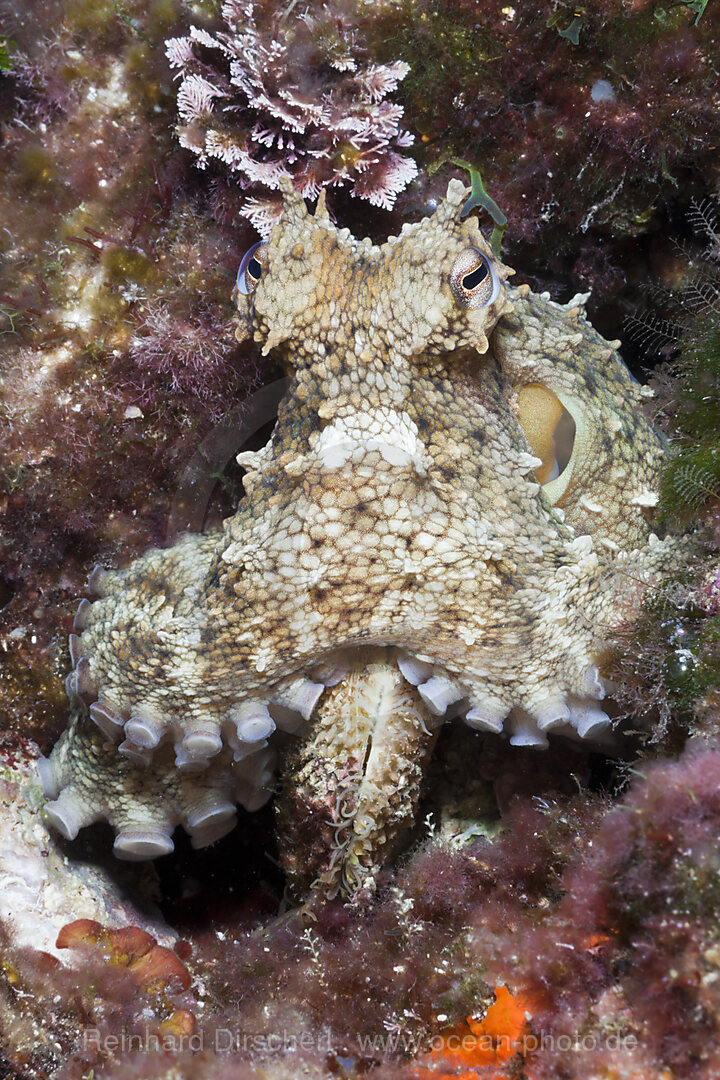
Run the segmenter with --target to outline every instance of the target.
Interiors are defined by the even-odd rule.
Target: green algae
[[[0,71],[10,72],[13,68],[13,55],[17,48],[17,42],[10,38],[0,36]]]
[[[680,341],[680,351],[676,366],[678,381],[676,393],[679,451],[669,464],[664,474],[660,496],[659,509],[665,520],[687,522],[714,508],[720,498],[720,446],[717,439],[720,426],[720,315],[712,311],[694,320]]]
[[[115,285],[120,285],[130,282],[146,285],[155,281],[159,277],[157,265],[144,253],[134,248],[125,246],[112,246],[103,251],[101,262],[107,276],[108,282]]]
[[[449,158],[443,157],[428,167],[428,175],[432,176],[440,167],[448,162],[467,171],[470,175],[471,193],[462,208],[460,217],[465,219],[475,208],[483,209],[489,214],[494,224],[491,240],[491,244],[495,252],[499,257],[502,245],[502,239],[508,223],[507,217],[494,199],[490,195],[485,187],[480,169],[467,160],[453,157]]]
[[[16,161],[17,169],[16,179],[19,184],[34,188],[39,187],[46,187],[54,183],[57,178],[57,171],[56,166],[46,147],[39,140],[28,144],[18,153]]]

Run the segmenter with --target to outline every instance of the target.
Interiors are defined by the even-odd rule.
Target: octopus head
[[[287,183],[284,188],[284,214],[267,241],[256,243],[246,254],[240,266],[235,298],[240,316],[237,339],[252,338],[263,345],[263,354],[292,341],[291,365],[305,367],[314,356],[355,355],[357,362],[380,353],[387,358],[442,355],[467,347],[484,354],[488,348],[488,335],[499,319],[512,308],[504,284],[513,271],[499,261],[473,219],[461,220],[461,210],[468,191],[460,181],[453,180],[434,216],[404,226],[400,233],[379,247],[366,238],[357,241],[347,229],[337,229],[330,219],[322,194],[314,214],[309,213],[303,200]]]

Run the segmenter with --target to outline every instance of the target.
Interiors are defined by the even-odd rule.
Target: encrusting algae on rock
[[[643,1080],[672,1076],[714,1080],[720,1029],[720,942],[718,938],[717,835],[720,824],[720,752],[696,740],[678,759],[645,763],[624,794],[612,800],[580,791],[567,798],[544,784],[541,798],[515,798],[496,839],[430,839],[395,872],[368,908],[334,902],[315,906],[315,922],[289,918],[269,923],[258,909],[250,916],[230,900],[237,894],[237,870],[204,895],[202,919],[176,908],[173,921],[182,937],[172,960],[164,949],[150,966],[159,983],[150,988],[140,953],[152,950],[152,937],[129,926],[117,933],[87,922],[63,929],[61,941],[83,942],[50,965],[46,955],[5,943],[0,971],[0,1022],[7,1048],[22,1046],[27,1077],[39,1080],[43,1072],[67,1080],[88,1076],[153,1078],[200,1075],[216,1080],[296,1076],[304,1070],[323,1079],[371,1074],[377,1080],[418,1080],[449,1076],[590,1080],[604,1074]],[[525,751],[506,747],[506,767],[533,771]],[[36,1039],[27,1040],[27,1015],[37,1017]],[[196,1042],[182,1037],[194,1029]]]

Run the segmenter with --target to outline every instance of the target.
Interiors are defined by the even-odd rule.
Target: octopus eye
[[[260,241],[254,245],[245,253],[239,267],[236,282],[238,291],[247,296],[254,291],[262,275],[262,271],[267,262],[267,241]]]
[[[489,258],[475,247],[464,250],[455,260],[450,273],[450,286],[454,297],[458,303],[467,308],[472,309],[487,307],[496,300],[500,289],[500,280]]]

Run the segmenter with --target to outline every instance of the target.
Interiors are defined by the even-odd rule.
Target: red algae
[[[14,45],[3,79],[3,162],[0,190],[9,226],[2,234],[3,270],[0,274],[0,327],[3,424],[0,434],[0,557],[3,567],[0,638],[4,654],[0,724],[49,744],[64,724],[66,707],[62,681],[67,665],[64,642],[89,571],[96,562],[116,563],[164,539],[165,521],[180,468],[215,421],[262,379],[260,364],[234,342],[230,295],[239,258],[249,236],[235,223],[218,227],[209,216],[207,193],[191,179],[185,153],[173,142],[164,111],[173,101],[172,73],[155,43],[172,30],[182,5],[124,5],[125,22],[113,5],[100,5],[92,15],[82,3],[45,7],[23,5],[6,20]]]
[[[429,839],[395,874],[385,873],[376,900],[364,909],[329,902],[309,920],[298,911],[256,930],[235,927],[230,909],[205,924],[178,925],[203,998],[192,998],[185,961],[134,927],[112,931],[88,919],[64,927],[59,940],[74,948],[73,970],[7,944],[0,1026],[4,1031],[19,1008],[31,1008],[44,1031],[60,1025],[74,1059],[58,1075],[79,1078],[90,1066],[113,1078],[129,1060],[139,1076],[162,1075],[161,1064],[214,1079],[256,1068],[272,1074],[281,1059],[316,1076],[343,1077],[369,1072],[378,1080],[425,1080],[429,1075],[584,1080],[600,1075],[640,1077],[679,1076],[712,1080],[720,1037],[717,836],[720,825],[720,748],[695,740],[679,758],[640,761],[627,791],[613,800],[584,793],[515,798],[496,837],[461,843]],[[115,1038],[162,1030],[164,1045],[143,1039],[141,1055],[121,1058]],[[53,1021],[49,1001],[59,993],[66,1004]],[[27,1055],[29,1047],[14,1035],[12,1045]],[[12,985],[28,995],[8,999]]]

